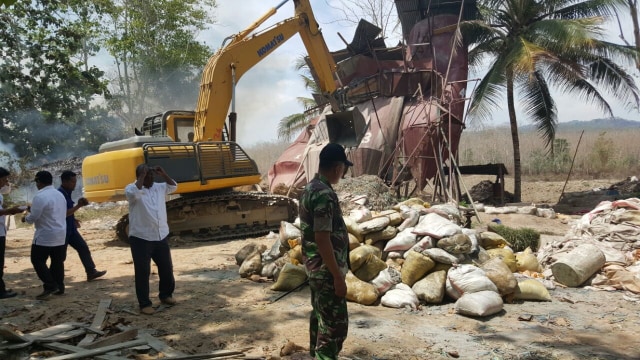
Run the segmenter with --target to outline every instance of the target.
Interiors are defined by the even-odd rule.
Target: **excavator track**
[[[262,236],[271,231],[278,231],[281,221],[293,221],[297,215],[297,205],[291,198],[259,192],[230,192],[207,194],[195,196],[183,196],[166,202],[168,221],[171,235],[180,236],[181,240],[198,242],[213,241]],[[116,232],[119,239],[128,242],[128,215],[124,215],[116,226]]]

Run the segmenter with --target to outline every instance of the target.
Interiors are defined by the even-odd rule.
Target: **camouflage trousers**
[[[333,279],[330,275],[328,278],[321,279],[313,278],[309,278],[309,284],[311,291],[311,301],[313,309],[310,316],[310,355],[320,360],[335,360],[342,348],[343,343],[347,336],[348,328],[348,316],[346,299],[337,297],[335,294],[333,283]]]

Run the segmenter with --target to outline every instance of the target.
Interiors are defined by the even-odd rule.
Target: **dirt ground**
[[[100,299],[113,299],[107,319],[107,329],[119,324],[145,329],[174,348],[188,354],[204,353],[219,349],[251,348],[246,354],[276,358],[282,346],[290,341],[305,349],[308,345],[308,317],[310,309],[308,288],[295,292],[274,303],[269,302],[282,293],[270,291],[271,282],[258,283],[239,278],[233,255],[243,246],[253,242],[271,245],[272,241],[266,238],[200,243],[173,242],[172,254],[175,268],[177,305],[172,307],[161,306],[156,298],[157,313],[151,316],[139,315],[133,287],[133,268],[129,247],[114,238],[113,226],[117,212],[110,210],[102,218],[84,222],[81,231],[89,244],[98,268],[109,270],[105,278],[88,283],[76,251],[69,249],[66,264],[66,293],[46,301],[34,300],[42,287],[31,266],[29,258],[32,228],[11,229],[7,237],[6,269],[4,279],[8,286],[20,294],[15,298],[0,300],[0,322],[26,333],[64,322],[75,321],[91,323]],[[453,314],[454,303],[449,301],[439,305],[423,307],[415,311],[349,303],[350,329],[341,355],[346,359],[640,359],[640,304],[625,300],[622,292],[611,292],[558,288],[551,293],[553,301],[506,304],[502,312],[494,316],[476,319]],[[544,242],[563,236],[570,225],[561,222],[527,215],[480,215],[484,222],[498,216],[505,225],[533,227],[542,232]],[[523,201],[554,204],[557,200],[564,182],[524,182]],[[611,184],[617,180],[571,181],[567,191],[586,190]],[[40,349],[33,347],[23,352],[0,354],[1,359],[21,359]],[[157,274],[154,266],[151,280],[152,298],[157,295]],[[300,350],[282,359],[305,359],[305,351]],[[467,184],[475,184],[475,179],[467,179]],[[154,358],[151,351],[146,358]]]

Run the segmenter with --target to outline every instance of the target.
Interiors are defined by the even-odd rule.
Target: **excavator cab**
[[[345,109],[347,110],[325,115],[327,130],[330,142],[340,144],[346,148],[358,146],[367,130],[367,124],[361,112],[355,107]]]

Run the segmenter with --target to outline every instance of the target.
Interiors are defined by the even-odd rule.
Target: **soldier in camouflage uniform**
[[[300,198],[299,206],[302,234],[302,251],[311,291],[312,312],[310,318],[310,354],[317,359],[336,359],[346,338],[348,329],[348,320],[345,277],[348,270],[348,254],[349,246],[347,229],[343,219],[337,196],[330,184],[338,183],[352,163],[348,161],[343,146],[329,142],[320,153],[319,171],[311,182],[307,184]]]

